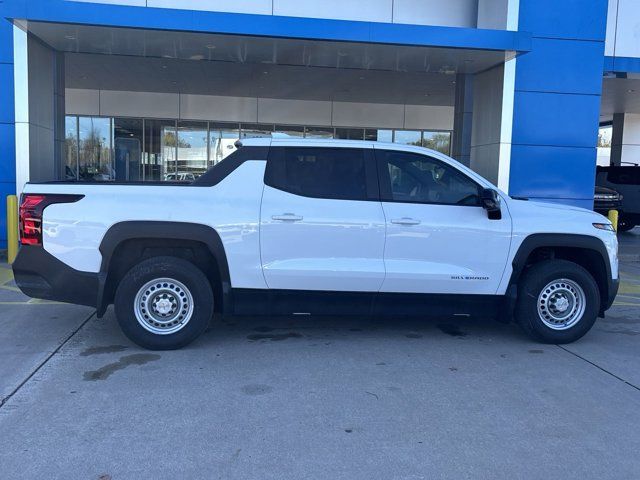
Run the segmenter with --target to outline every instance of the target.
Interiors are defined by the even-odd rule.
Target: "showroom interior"
[[[2,195],[15,194],[26,181],[191,181],[233,151],[236,139],[260,136],[284,136],[372,140],[422,145],[449,154],[513,195],[592,208],[596,164],[620,163],[636,157],[640,150],[640,49],[633,41],[634,4],[627,0],[597,0],[576,11],[575,1],[491,0],[456,0],[447,4],[432,1],[376,0],[364,12],[357,1],[317,2],[252,1],[241,7],[234,2],[109,1],[89,2],[32,0],[2,5],[2,75]]]

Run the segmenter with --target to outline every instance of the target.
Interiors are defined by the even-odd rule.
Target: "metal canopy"
[[[55,49],[65,52],[136,56],[197,61],[217,61],[247,64],[269,64],[350,69],[449,74],[462,73],[476,73],[500,64],[516,55],[511,51],[395,45],[295,39],[173,31],[36,22],[30,21],[27,25],[28,31]]]
[[[610,120],[614,113],[633,113],[640,114],[640,79],[633,75],[635,78],[604,78],[601,102],[601,109],[600,116],[601,121]]]

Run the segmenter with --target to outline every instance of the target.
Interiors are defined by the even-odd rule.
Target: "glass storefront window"
[[[331,138],[391,142],[424,146],[450,155],[452,131],[434,131],[350,128],[287,125],[251,124],[123,118],[86,117],[70,115],[65,117],[65,141],[63,153],[61,178],[68,180],[93,181],[104,181],[108,180],[127,181],[147,180],[152,181],[176,180],[191,181],[236,150],[235,143],[240,138],[287,136],[296,138],[327,139]],[[611,127],[606,125],[600,129],[598,149],[599,159],[605,161],[603,153],[608,153],[610,143]]]
[[[110,156],[111,144],[111,118],[89,117],[79,117],[79,145],[78,176],[80,180],[89,181],[106,181],[115,179],[115,174]]]
[[[339,139],[358,140],[364,140],[364,129],[336,128],[335,133],[335,138]]]
[[[254,138],[271,137],[274,130],[273,125],[255,124],[241,124],[241,138]]]
[[[400,130],[396,130],[394,137],[394,143],[398,143],[408,145],[422,146],[421,138],[422,132],[420,131]]]
[[[114,138],[113,151],[114,149],[114,159],[115,179],[118,181],[137,181],[142,180],[142,167],[141,163],[143,135],[143,123],[142,119],[121,118],[114,118],[113,124]]]
[[[305,127],[305,138],[328,139],[334,138],[334,129],[331,127]]]
[[[365,129],[365,140],[372,141],[387,142],[391,143],[393,140],[393,130],[377,129]]]
[[[175,120],[145,120],[145,133],[143,163],[143,179],[149,181],[154,181],[175,180],[176,172],[177,137],[176,124]]]
[[[280,136],[281,137],[285,137],[285,136],[289,137],[304,138],[304,126],[288,126],[276,125],[274,131],[274,137]]]
[[[432,132],[424,131],[423,136],[422,146],[438,151],[447,155],[449,155],[451,146],[451,132]]]
[[[600,127],[598,132],[597,149],[597,165],[604,166],[610,166],[611,154],[612,132],[612,125],[605,125]]]
[[[206,122],[179,122],[178,127],[177,154],[177,172],[174,178],[166,178],[171,180],[188,181],[193,181],[205,172],[208,167],[208,134]]]
[[[225,158],[236,150],[235,143],[239,138],[240,133],[238,124],[214,123],[210,123],[209,127],[210,129],[209,136],[210,148],[210,165],[214,165]]]
[[[66,180],[78,180],[78,121],[76,116],[67,116],[65,119],[65,141],[63,153],[63,172],[62,177]]]

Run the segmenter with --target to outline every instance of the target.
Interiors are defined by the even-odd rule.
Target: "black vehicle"
[[[622,204],[623,196],[614,190],[606,187],[596,186],[594,196],[594,211],[607,217],[609,210],[617,210],[619,213],[619,217],[622,216]]]
[[[614,190],[620,194],[621,207],[617,209],[620,211],[618,221],[618,231],[624,232],[630,230],[640,223],[640,166],[634,165],[627,165],[613,166],[597,167],[596,183],[598,187],[605,187]],[[597,205],[598,200],[594,201]],[[599,211],[597,207],[595,211]]]

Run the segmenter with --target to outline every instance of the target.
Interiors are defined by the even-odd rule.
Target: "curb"
[[[640,262],[640,254],[620,254],[619,253],[618,258],[620,262]]]

